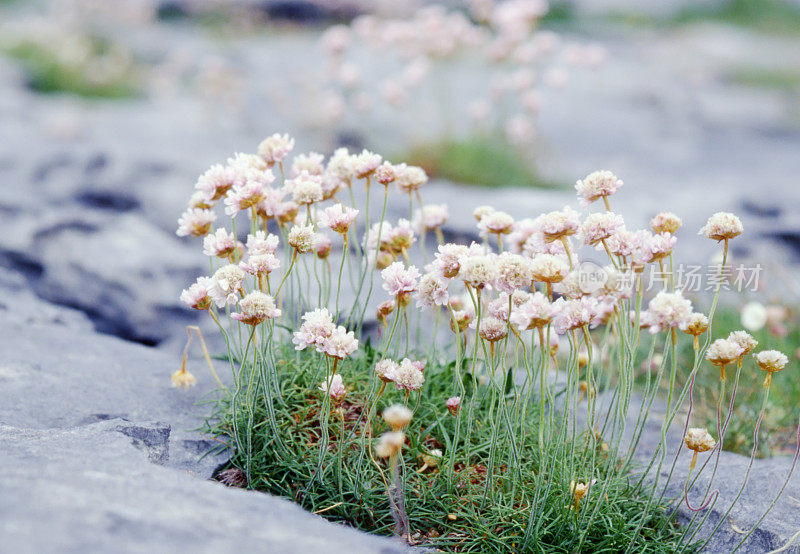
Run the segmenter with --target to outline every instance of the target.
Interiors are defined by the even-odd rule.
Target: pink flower
[[[242,270],[251,275],[261,275],[268,274],[280,267],[280,260],[273,254],[268,253],[264,254],[249,255],[247,262],[242,261],[239,265]]]
[[[358,340],[354,338],[354,334],[352,331],[348,332],[343,326],[338,326],[331,334],[322,341],[322,344],[317,344],[317,350],[333,358],[343,359],[353,353],[358,347]]]
[[[612,172],[605,170],[592,172],[582,180],[577,181],[575,186],[578,196],[579,201],[583,206],[587,206],[596,200],[610,195],[614,193],[623,185],[623,181],[617,178]]]
[[[339,203],[331,206],[320,212],[317,218],[318,224],[323,227],[327,227],[336,232],[345,235],[358,215],[359,211]]]
[[[420,390],[425,380],[423,372],[418,363],[413,362],[409,359],[405,358],[400,363],[398,367],[391,372],[391,379],[399,389],[404,389],[407,391],[413,391]]]
[[[304,314],[302,317],[303,322],[298,330],[293,333],[293,341],[296,350],[302,350],[310,346],[321,347],[325,340],[333,334],[336,330],[336,326],[330,313],[326,308],[320,308]]]
[[[438,251],[435,255],[435,259],[432,265],[435,270],[442,274],[442,276],[449,279],[458,275],[460,268],[460,258],[468,254],[469,251],[467,246],[451,243],[438,246]]]
[[[446,407],[451,415],[455,416],[458,412],[460,407],[461,400],[461,396],[454,396],[447,399],[446,403]]]
[[[544,294],[540,292],[536,292],[524,303],[511,313],[511,321],[519,330],[527,330],[545,326],[552,321],[553,317],[558,313],[558,308],[553,306]]]
[[[312,174],[303,169],[296,178],[287,180],[285,184],[285,188],[292,196],[294,202],[301,205],[306,205],[321,201],[323,199],[322,176]]]
[[[611,237],[616,231],[624,226],[624,221],[622,217],[611,212],[590,213],[584,221],[581,228],[580,237],[584,245],[595,245]]]
[[[312,175],[321,175],[324,171],[324,155],[314,152],[309,152],[311,153],[297,155],[293,160],[290,172],[290,178],[296,178],[304,171]]]
[[[362,178],[369,176],[380,166],[382,159],[380,155],[374,153],[365,149],[359,154],[352,157],[352,168],[357,177]]]
[[[530,286],[532,281],[532,276],[531,261],[523,256],[509,252],[504,252],[496,257],[496,264],[498,275],[495,281],[497,288],[508,294],[512,294],[515,290]]]
[[[210,168],[200,176],[195,186],[198,191],[202,192],[209,202],[213,202],[223,197],[234,184],[235,176],[235,171],[231,168],[216,164]]]
[[[279,244],[279,240],[278,236],[272,234],[268,234],[263,231],[256,231],[256,233],[248,235],[246,244],[249,256],[254,256],[275,253]]]
[[[269,166],[282,162],[288,155],[294,147],[296,141],[287,134],[281,135],[276,133],[259,143],[258,153]]]
[[[577,231],[580,226],[579,213],[567,206],[563,210],[551,212],[538,216],[535,221],[538,227],[543,234],[546,242],[552,242],[566,236],[572,235]]]
[[[236,237],[232,233],[228,233],[224,228],[218,228],[215,233],[204,237],[203,246],[203,251],[205,255],[213,257],[226,257],[236,249],[237,245]]]
[[[553,325],[557,334],[563,334],[568,331],[582,327],[591,323],[597,310],[597,300],[590,297],[581,297],[583,298],[566,300],[562,298],[557,299],[553,304],[553,308],[557,309],[557,314],[553,320]]]
[[[449,218],[449,212],[446,203],[439,205],[429,205],[423,206],[422,211],[416,211],[413,223],[413,227],[420,232],[423,230],[430,231],[442,226]]]
[[[406,268],[402,262],[394,262],[380,273],[383,280],[383,289],[387,291],[390,296],[398,296],[402,294],[414,292],[418,290],[418,281],[420,277],[420,273],[414,265]]]
[[[207,310],[211,305],[212,300],[209,296],[209,290],[212,284],[212,279],[208,277],[199,277],[194,284],[190,285],[189,289],[184,289],[180,296],[180,300],[186,304],[191,308],[199,310]]]
[[[231,216],[235,216],[239,211],[246,210],[254,206],[258,206],[265,198],[264,194],[265,186],[261,181],[255,180],[247,180],[243,185],[234,187],[225,199],[225,213]]]
[[[419,285],[419,289],[416,296],[416,303],[419,308],[431,308],[437,306],[443,306],[447,304],[449,300],[449,295],[446,280],[436,273],[427,273],[421,279]]]
[[[249,325],[257,325],[266,319],[270,319],[280,317],[282,311],[277,309],[275,305],[274,299],[270,296],[259,291],[252,291],[239,301],[239,308],[240,312],[235,312],[231,314],[231,318]]]
[[[179,226],[176,232],[177,236],[185,236],[190,235],[194,237],[199,237],[207,234],[212,224],[216,219],[217,215],[208,209],[190,208],[182,215],[178,221]]]
[[[335,374],[328,380],[322,382],[319,388],[321,391],[329,395],[331,399],[334,403],[339,403],[343,400],[347,393],[345,386],[344,387],[342,376],[339,374]]]
[[[650,327],[649,329],[652,334],[656,334],[663,329],[679,328],[689,320],[693,312],[691,301],[683,297],[681,291],[672,293],[661,291],[650,301],[646,313],[641,315],[645,318]]]

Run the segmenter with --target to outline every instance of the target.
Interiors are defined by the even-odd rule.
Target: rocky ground
[[[204,411],[195,404],[212,385],[206,378],[188,394],[169,389],[168,375],[176,368],[186,324],[196,320],[178,304],[177,295],[205,266],[198,244],[174,236],[175,222],[199,172],[237,151],[252,151],[262,137],[277,131],[295,133],[299,148],[330,152],[337,138],[315,128],[313,104],[287,104],[295,85],[319,68],[314,31],[273,32],[223,40],[197,27],[158,24],[131,33],[131,41],[179,50],[198,60],[233,59],[244,84],[236,105],[217,106],[189,90],[122,102],[99,102],[31,94],[17,64],[0,57],[0,250],[0,333],[4,345],[0,366],[0,490],[0,531],[20,550],[111,551],[113,538],[125,534],[147,542],[131,542],[131,551],[266,547],[298,552],[334,544],[361,551],[393,551],[397,545],[337,528],[280,500],[188,479],[187,472],[206,479],[221,458],[197,460],[209,443],[193,431]],[[670,30],[585,27],[566,31],[600,42],[610,53],[605,67],[576,76],[563,90],[547,93],[540,121],[540,168],[550,178],[568,183],[601,166],[616,171],[627,183],[614,202],[631,226],[643,225],[655,212],[668,208],[685,218],[678,249],[694,253],[683,261],[704,263],[716,247],[693,235],[711,212],[725,209],[740,213],[748,233],[736,243],[735,256],[772,267],[795,268],[800,254],[800,155],[800,125],[797,92],[744,86],[729,78],[734,70],[752,66],[775,68],[778,59],[797,71],[797,41],[712,25]],[[450,236],[473,237],[472,207],[487,203],[486,190],[435,180],[423,192],[426,202],[448,202],[452,217],[445,231]],[[572,190],[501,189],[491,191],[491,203],[519,218],[575,203]],[[754,553],[779,546],[794,532],[798,479],[796,475],[789,491],[748,547]],[[733,517],[744,530],[772,496],[763,494],[788,467],[785,459],[760,462],[746,497]],[[389,154],[399,149],[394,134],[364,134],[364,145]],[[727,530],[709,550],[724,552],[737,533]],[[726,455],[726,471],[742,473],[742,459]],[[390,204],[391,219],[407,214],[405,202]],[[52,533],[41,533],[34,522],[54,521]],[[467,105],[453,88],[453,106]],[[787,271],[790,290],[797,281]]]

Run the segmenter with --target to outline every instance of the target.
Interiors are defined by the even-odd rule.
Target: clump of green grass
[[[139,92],[132,77],[132,68],[116,63],[92,64],[92,60],[97,61],[110,54],[111,48],[109,42],[89,37],[90,53],[86,60],[75,61],[66,59],[50,46],[33,41],[23,41],[5,48],[6,53],[20,62],[27,73],[30,88],[38,92],[47,94],[56,93],[66,93],[88,98],[122,99],[137,96]],[[100,72],[99,67],[105,68]],[[109,59],[104,61],[115,62]]]
[[[753,65],[742,65],[734,67],[727,72],[727,78],[733,83],[754,88],[761,88],[791,93],[796,92],[800,92],[800,71],[790,69],[778,68],[770,68]]]
[[[520,474],[514,487],[509,467],[495,468],[495,486],[487,490],[486,477],[493,422],[487,401],[475,406],[471,460],[457,459],[452,484],[439,468],[425,468],[422,458],[437,449],[464,452],[465,444],[453,444],[456,420],[443,407],[452,390],[454,362],[427,365],[423,393],[408,403],[416,413],[406,432],[407,442],[402,455],[405,503],[414,543],[453,552],[511,552],[539,550],[558,552],[617,552],[633,546],[637,552],[672,552],[688,548],[678,542],[682,531],[669,516],[666,503],[653,502],[646,513],[647,496],[616,468],[621,462],[599,444],[592,450],[584,433],[566,440],[546,475],[536,473],[542,462],[536,433],[522,434]],[[256,411],[239,413],[235,422],[229,395],[222,398],[207,431],[224,439],[250,428],[245,440],[252,452],[250,459],[238,450],[230,464],[250,471],[250,487],[291,499],[327,519],[373,533],[391,536],[394,522],[390,514],[386,483],[390,478],[386,461],[375,457],[371,449],[364,455],[362,445],[388,428],[378,416],[366,425],[367,399],[359,392],[370,390],[370,373],[377,352],[367,346],[361,356],[351,359],[340,369],[349,391],[345,401],[331,413],[331,441],[319,474],[317,455],[320,439],[320,413],[324,405],[317,390],[325,375],[325,364],[319,356],[307,357],[285,347],[279,350],[275,364],[279,393],[260,390]],[[609,486],[606,497],[590,490],[576,512],[570,482],[590,458],[607,469],[594,475]],[[377,414],[390,404],[403,402],[403,394],[387,389],[378,405]],[[488,384],[473,385],[470,374],[465,373],[465,387],[484,399],[489,395]],[[505,459],[512,439],[500,432],[497,459]],[[538,427],[537,414],[531,409],[522,422],[532,430]],[[264,393],[272,395],[274,416],[270,418]],[[506,397],[509,409],[520,409],[519,398]],[[528,546],[522,544],[529,523],[532,527]],[[635,546],[630,543],[638,526],[641,530]],[[533,501],[538,518],[529,521]]]
[[[542,178],[514,147],[503,141],[489,136],[479,136],[463,139],[451,139],[417,146],[402,158],[416,165],[423,167],[429,175],[461,183],[493,187],[510,186],[552,188],[560,185]]]
[[[760,432],[757,458],[793,452],[792,436],[797,424],[796,414],[793,410],[800,395],[800,365],[793,355],[800,345],[800,331],[795,318],[786,328],[790,330],[786,336],[775,335],[766,328],[751,333],[759,342],[756,351],[774,349],[785,353],[791,357],[789,365],[774,376]],[[746,356],[741,370],[729,369],[731,375],[724,404],[726,413],[730,399],[732,383],[738,377],[738,385],[734,409],[735,414],[725,435],[724,449],[746,455],[751,455],[754,442],[753,430],[762,404],[764,372],[759,370],[752,356]],[[701,367],[697,374],[694,390],[695,405],[693,415],[697,422],[711,429],[716,429],[716,412],[720,386],[719,369],[706,362]],[[742,328],[738,309],[726,305],[716,312],[710,331],[712,339],[727,337],[730,330]],[[693,352],[690,345],[684,345],[679,355],[681,360],[679,366],[686,369],[682,376],[684,381],[689,378],[688,370],[692,368]]]
[[[709,5],[697,5],[689,6],[678,12],[673,19],[677,24],[688,23],[705,20],[710,20],[753,29],[768,33],[796,34],[800,33],[800,6],[796,3],[783,0],[727,0],[722,2]]]

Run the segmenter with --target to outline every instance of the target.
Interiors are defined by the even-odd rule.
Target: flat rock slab
[[[211,377],[196,370],[199,385],[188,391],[171,389],[169,377],[179,364],[174,355],[94,332],[91,323],[82,313],[42,302],[28,289],[20,275],[0,273],[0,332],[4,346],[0,354],[0,521],[1,550],[11,552],[241,552],[245,551],[306,552],[315,551],[404,552],[403,545],[327,522],[286,500],[260,493],[228,488],[205,479],[226,459],[225,455],[203,456],[214,443],[195,431],[209,407],[197,404],[214,389]]]

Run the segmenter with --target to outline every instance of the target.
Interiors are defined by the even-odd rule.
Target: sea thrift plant
[[[503,551],[692,550],[710,537],[697,534],[719,497],[712,489],[735,404],[740,372],[765,371],[764,401],[754,434],[756,443],[770,387],[789,363],[785,353],[760,349],[752,335],[736,329],[726,337],[710,336],[721,287],[716,288],[709,308],[677,287],[671,268],[682,222],[673,213],[660,213],[646,230],[628,229],[622,216],[611,209],[623,182],[609,171],[593,172],[575,186],[582,213],[570,207],[517,220],[492,206],[475,209],[475,224],[482,243],[446,243],[441,232],[424,238],[446,222],[447,206],[419,207],[417,220],[388,218],[389,198],[401,205],[422,197],[427,178],[421,169],[389,162],[373,152],[338,150],[328,159],[316,153],[297,154],[291,136],[277,133],[260,144],[256,154],[238,154],[200,176],[190,202],[196,206],[181,217],[177,232],[205,252],[209,270],[180,294],[181,301],[216,325],[225,342],[230,378],[219,382],[218,408],[208,427],[234,453],[230,463],[241,471],[246,486],[284,495],[331,519],[374,532],[396,534],[408,542],[453,551]],[[715,376],[720,369],[716,428],[695,428],[693,387],[698,372]],[[732,214],[714,214],[701,233],[721,244],[724,267],[729,243],[744,231]],[[645,451],[639,446],[656,400],[665,409],[656,448]],[[657,291],[646,293],[642,275],[649,265],[668,275]],[[679,381],[678,350],[685,347],[695,354],[686,382]],[[175,387],[191,387],[197,378],[186,370],[186,352],[180,370],[171,377]],[[683,501],[696,516],[678,527],[674,507]],[[682,471],[686,475],[679,497],[670,492]],[[600,257],[605,265],[586,273],[587,260]],[[498,17],[513,30],[518,12]],[[502,10],[523,10],[525,3],[509,0]],[[380,211],[371,210],[370,192],[375,190]],[[695,485],[702,474],[711,474],[706,487]]]

